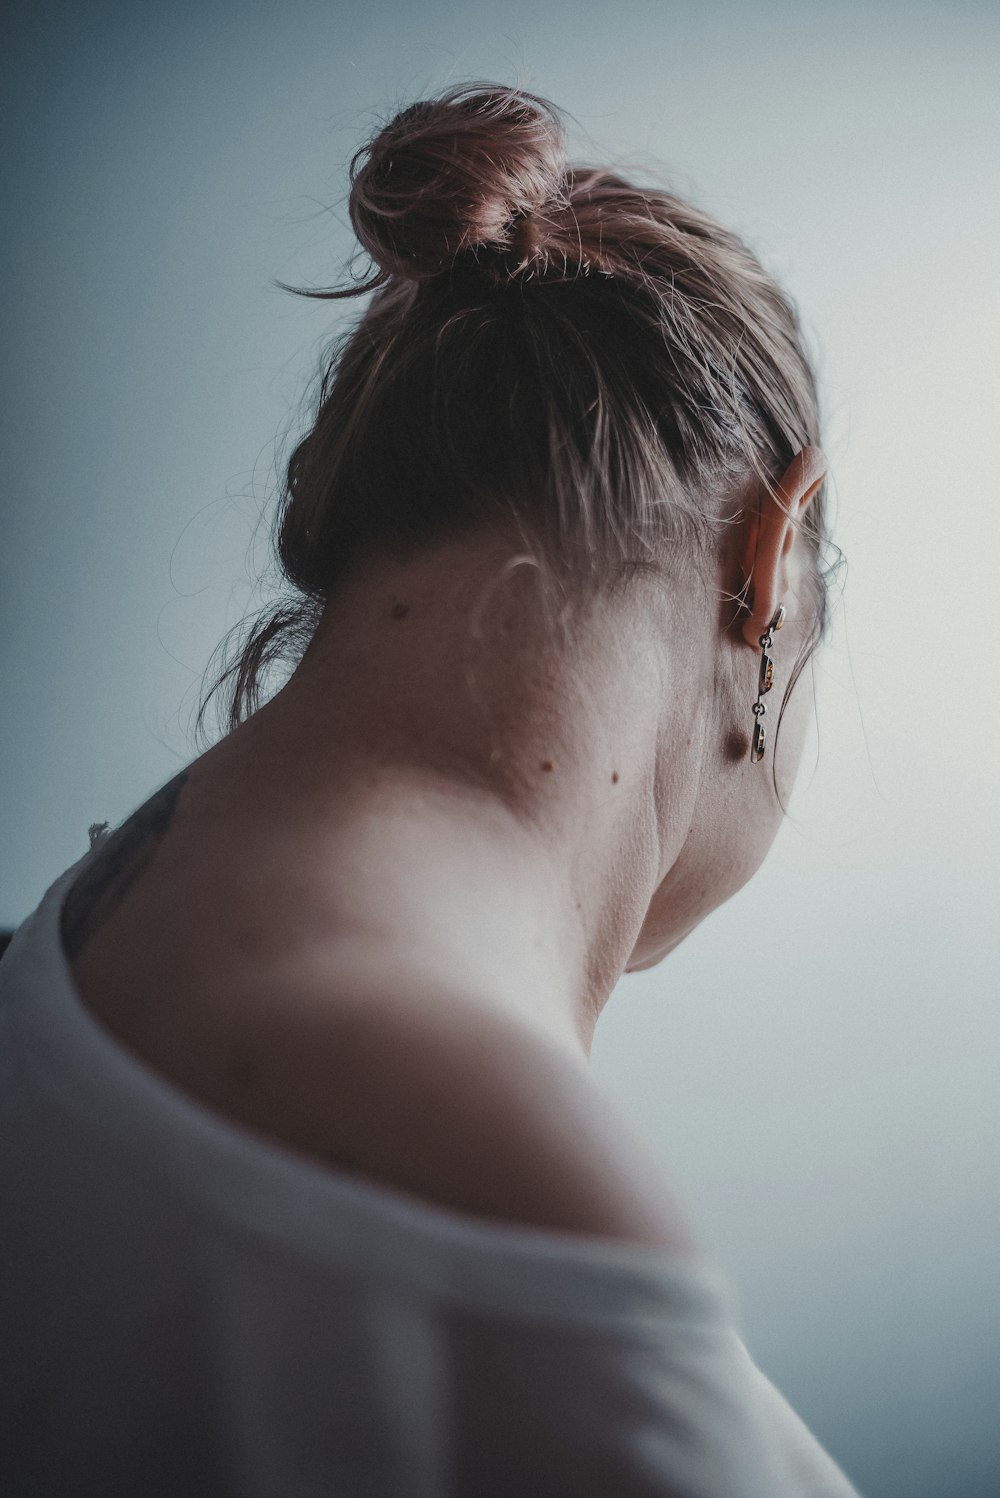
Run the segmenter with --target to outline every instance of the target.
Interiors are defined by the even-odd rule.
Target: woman
[[[566,163],[559,113],[542,98],[493,85],[465,85],[400,113],[352,162],[351,221],[376,270],[368,282],[318,296],[375,295],[329,365],[315,422],[292,456],[280,519],[279,557],[298,599],[264,616],[215,686],[231,684],[230,731],[55,883],[16,937],[0,974],[3,1170],[10,1231],[4,1268],[4,1491],[272,1495],[845,1495],[854,1490],[750,1360],[733,1327],[725,1284],[702,1260],[666,1181],[586,1066],[596,1019],[622,973],[653,966],[757,870],[779,826],[811,707],[805,678],[790,690],[825,624],[823,479],[815,388],[792,306],[737,237],[676,196]],[[258,708],[262,670],[284,650],[298,662],[286,686]]]

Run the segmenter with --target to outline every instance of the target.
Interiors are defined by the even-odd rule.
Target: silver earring
[[[773,660],[768,653],[773,643],[773,635],[781,629],[786,617],[785,605],[782,603],[759,640],[762,652],[759,674],[757,699],[752,709],[755,718],[750,755],[752,762],[757,763],[763,758],[766,741],[766,730],[762,721],[767,709],[762,697],[771,689],[773,681]]]

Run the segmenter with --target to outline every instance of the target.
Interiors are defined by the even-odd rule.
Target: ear
[[[795,457],[772,492],[763,489],[757,510],[749,517],[741,543],[741,572],[747,588],[748,610],[742,621],[743,638],[755,648],[790,589],[789,558],[799,521],[807,505],[823,483],[828,465],[821,451],[814,447],[805,447]]]

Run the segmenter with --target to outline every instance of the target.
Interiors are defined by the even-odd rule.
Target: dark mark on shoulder
[[[108,824],[95,824],[91,829],[92,858],[71,887],[63,903],[60,926],[62,943],[67,958],[72,961],[80,952],[88,940],[109,918],[150,863],[173,818],[177,803],[189,776],[186,769],[158,791],[118,828],[110,833],[105,830]]]

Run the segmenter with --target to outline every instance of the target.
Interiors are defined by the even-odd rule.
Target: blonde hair
[[[228,682],[230,729],[256,710],[263,673],[281,657],[301,658],[329,598],[363,554],[381,549],[405,552],[445,537],[497,527],[537,549],[557,586],[600,587],[643,572],[701,567],[724,525],[774,483],[802,447],[820,445],[817,391],[794,306],[740,238],[667,189],[636,186],[609,169],[569,165],[561,114],[550,101],[520,90],[483,83],[461,85],[403,110],[357,152],[351,164],[350,221],[374,268],[370,279],[346,288],[298,293],[329,300],[371,293],[370,304],[328,358],[314,423],[290,456],[277,519],[277,557],[293,593],[238,629],[249,633],[199,705],[198,728],[213,695]],[[826,627],[824,495],[818,493],[801,523],[816,557],[816,627],[802,660]]]

